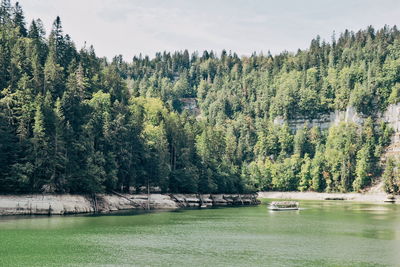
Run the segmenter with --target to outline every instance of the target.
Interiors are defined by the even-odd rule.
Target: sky
[[[212,50],[219,52],[223,49],[242,55],[249,55],[253,52],[260,52],[276,54],[285,50],[290,51],[307,48],[313,38],[320,34],[322,40],[330,41],[333,33],[337,36],[346,29],[357,31],[371,25],[378,29],[386,24],[391,26],[400,24],[400,0],[395,0],[18,0],[23,8],[28,23],[34,18],[41,18],[48,33],[56,16],[60,16],[65,34],[69,34],[79,50],[85,44],[94,46],[97,55],[110,58],[121,53],[125,60],[130,61],[133,56],[140,53],[153,57],[157,51],[174,51],[187,49],[191,52],[195,51]]]

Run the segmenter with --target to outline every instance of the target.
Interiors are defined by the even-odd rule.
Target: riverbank
[[[258,198],[282,199],[305,200],[337,200],[352,201],[374,203],[384,203],[388,198],[388,194],[382,192],[360,193],[329,193],[307,192],[278,192],[273,191],[269,192],[258,192]],[[396,203],[400,203],[400,197],[396,195]]]
[[[149,199],[147,194],[99,194],[94,197],[81,195],[59,194],[35,194],[31,195],[0,195],[0,215],[59,215],[68,214],[91,213],[97,212],[102,213],[107,213],[120,210],[163,209],[174,209],[190,207],[236,206],[245,205],[256,205],[260,203],[256,194],[179,194],[150,194]]]

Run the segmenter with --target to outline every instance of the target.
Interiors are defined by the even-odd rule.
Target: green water
[[[339,202],[310,202],[300,202],[304,211],[269,212],[264,204],[256,207],[227,208],[146,213],[142,214],[95,216],[5,217],[0,219],[0,266],[97,266],[101,265],[150,266],[335,266],[400,266],[400,205],[374,205]]]

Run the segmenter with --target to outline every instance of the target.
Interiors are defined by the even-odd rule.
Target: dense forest
[[[137,190],[144,185],[158,187],[164,192],[216,193],[253,192],[259,190],[361,191],[383,173],[379,158],[390,141],[392,130],[386,124],[377,122],[376,115],[390,104],[400,102],[400,33],[395,26],[376,30],[371,27],[355,32],[345,31],[328,42],[315,38],[308,49],[290,53],[286,51],[274,56],[269,53],[239,57],[236,53],[205,51],[201,53],[184,51],[157,53],[154,58],[140,55],[127,62],[120,56],[114,57],[111,62],[104,58],[97,57],[93,47],[76,48],[70,36],[63,32],[61,20],[57,17],[48,36],[40,19],[34,20],[27,26],[21,6],[17,3],[13,6],[9,0],[2,0],[0,10],[0,192],[7,193],[54,192],[89,193]],[[326,130],[306,126],[296,132],[286,124],[281,125],[274,123],[274,119],[315,118],[336,110],[345,110],[350,105],[367,118],[363,124],[341,123]],[[399,192],[400,179],[395,172],[397,162],[389,160],[384,174],[387,192]],[[198,104],[199,114],[187,108],[184,99]]]

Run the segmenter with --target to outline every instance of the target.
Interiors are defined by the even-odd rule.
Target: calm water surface
[[[346,266],[400,266],[400,206],[388,204],[377,205],[330,201],[324,202],[302,201],[301,206],[305,209],[298,211],[276,212],[268,211],[265,204],[255,207],[227,208],[146,213],[142,214],[95,216],[12,217],[4,217],[0,219],[0,266],[97,266],[101,265],[150,266]]]

